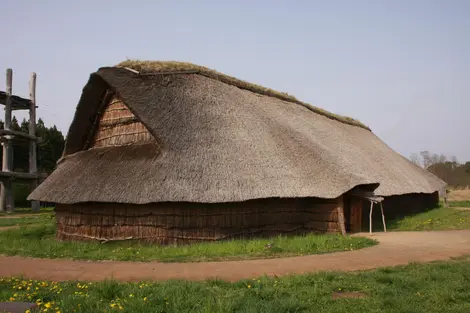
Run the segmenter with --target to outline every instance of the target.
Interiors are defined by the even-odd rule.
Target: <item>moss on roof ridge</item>
[[[241,80],[236,78],[216,71],[203,66],[198,65],[186,62],[174,61],[151,61],[127,60],[118,64],[117,67],[126,67],[144,73],[174,72],[181,71],[194,71],[201,75],[224,82],[225,83],[260,94],[277,98],[283,100],[296,103],[302,105],[307,108],[316,113],[337,121],[347,124],[360,127],[369,130],[371,129],[359,121],[350,117],[335,114],[301,101],[291,95],[258,85]]]

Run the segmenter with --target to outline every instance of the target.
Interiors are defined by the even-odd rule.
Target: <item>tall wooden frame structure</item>
[[[31,73],[29,85],[29,99],[22,98],[18,96],[13,95],[12,91],[13,79],[13,73],[12,69],[7,69],[6,74],[6,92],[0,91],[0,104],[5,105],[4,128],[0,130],[0,140],[3,147],[3,153],[2,168],[0,172],[1,193],[0,194],[0,211],[14,212],[15,211],[13,189],[13,180],[27,181],[30,182],[32,191],[38,185],[39,175],[37,169],[37,144],[40,138],[36,136],[36,73]],[[13,161],[14,157],[12,144],[14,140],[29,140],[29,173],[18,172],[14,172]],[[12,110],[29,110],[29,129],[28,133],[12,130]],[[39,211],[40,206],[38,201],[31,201],[32,211]]]

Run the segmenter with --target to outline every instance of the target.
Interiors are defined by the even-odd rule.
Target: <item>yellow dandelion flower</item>
[[[248,285],[247,288],[251,288],[251,285]]]
[[[143,300],[146,301],[149,299],[146,297],[144,297]]]
[[[10,296],[9,301],[14,301],[16,299],[12,297],[11,298]]]
[[[52,304],[49,302],[48,302],[44,304],[44,307],[48,309],[52,307]]]
[[[31,311],[30,310],[26,310],[25,313],[31,313]]]

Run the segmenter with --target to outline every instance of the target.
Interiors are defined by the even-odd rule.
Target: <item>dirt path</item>
[[[217,278],[231,281],[268,275],[281,275],[331,270],[348,271],[362,270],[388,266],[402,265],[412,262],[427,262],[437,260],[444,260],[470,254],[470,230],[457,231],[425,232],[397,232],[370,234],[361,234],[378,240],[380,244],[376,246],[355,251],[342,252],[319,255],[273,259],[238,261],[194,263],[168,263],[150,262],[149,263],[104,261],[97,262],[83,261],[37,259],[12,256],[0,256],[0,276],[23,276],[30,279],[53,280],[57,281],[74,280],[97,281],[111,278],[123,281],[181,279],[200,280],[211,278]]]

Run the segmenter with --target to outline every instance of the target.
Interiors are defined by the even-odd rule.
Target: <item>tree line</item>
[[[54,125],[50,127],[45,126],[44,121],[39,117],[36,127],[36,136],[42,139],[37,145],[37,160],[38,170],[40,173],[49,174],[55,169],[56,163],[61,156],[65,143],[65,139],[61,131]],[[13,141],[13,171],[18,172],[29,172],[29,142],[26,140],[18,139]],[[14,182],[13,187],[16,206],[29,206],[29,203],[26,199],[30,192],[30,186],[26,183]],[[29,132],[29,120],[23,119],[21,123],[13,116],[11,129],[15,131]],[[0,160],[3,160],[3,149],[0,149]],[[4,128],[4,122],[0,120],[0,129]]]
[[[41,139],[37,146],[38,166],[38,172],[50,174],[54,170],[56,162],[61,157],[65,142],[65,139],[61,131],[54,125],[50,127],[46,127],[43,120],[40,117],[36,126],[36,136],[40,137]],[[27,140],[22,140],[18,139],[13,141],[13,170],[19,172],[29,172],[29,144]],[[28,133],[29,129],[29,120],[23,119],[20,125],[14,116],[12,119],[12,130],[25,132]],[[0,128],[3,130],[4,122],[0,120]],[[0,155],[3,155],[3,151],[0,148]]]
[[[428,151],[423,151],[418,154],[412,154],[410,158],[411,161],[429,171],[453,187],[465,187],[470,186],[470,160],[464,163],[460,163],[455,156],[450,157],[440,154],[431,153]]]

